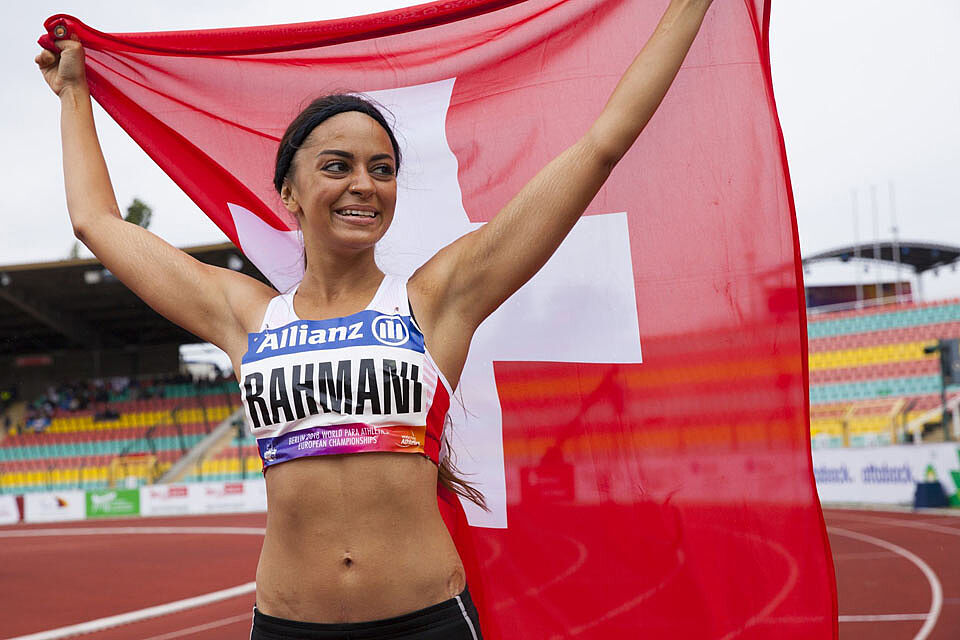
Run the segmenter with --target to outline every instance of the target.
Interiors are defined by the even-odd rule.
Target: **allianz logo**
[[[409,338],[409,333],[406,324],[400,316],[390,315],[380,315],[373,320],[372,327],[373,337],[383,344],[390,346],[398,346],[407,342]]]
[[[256,353],[259,354],[267,350],[274,350],[307,345],[319,345],[334,342],[344,342],[361,339],[365,336],[362,331],[363,322],[358,322],[345,326],[310,329],[308,324],[302,324],[298,326],[288,326],[279,331],[275,331],[268,333],[257,348]]]
[[[267,333],[257,347],[255,353],[259,354],[265,351],[281,350],[286,348],[355,341],[365,338],[363,321],[344,326],[338,326],[326,328],[311,328],[306,324],[287,326],[280,330]],[[380,343],[390,346],[401,346],[409,340],[409,332],[406,324],[401,316],[393,315],[379,315],[372,320],[371,327],[372,335]]]

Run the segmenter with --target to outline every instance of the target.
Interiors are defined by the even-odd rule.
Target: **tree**
[[[149,228],[152,218],[152,208],[138,198],[134,198],[132,202],[127,208],[124,220],[138,225],[146,229]],[[81,244],[79,241],[75,241],[72,246],[68,255],[68,259],[76,259],[80,258]]]
[[[124,220],[138,225],[146,229],[149,227],[152,217],[152,209],[138,198],[134,198],[133,202],[127,207]]]

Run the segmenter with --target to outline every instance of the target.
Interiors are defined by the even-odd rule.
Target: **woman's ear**
[[[289,180],[284,179],[280,194],[281,199],[288,211],[295,215],[299,215],[301,213],[301,209],[293,190],[293,188]]]

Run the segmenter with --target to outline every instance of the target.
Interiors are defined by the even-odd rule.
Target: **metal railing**
[[[938,406],[927,411],[907,423],[904,428],[904,434],[912,435],[914,444],[920,444],[923,438],[925,425],[938,418],[944,423],[943,416],[944,406]],[[946,406],[946,410],[950,412],[952,416],[950,429],[953,437],[948,439],[956,440],[960,439],[960,394],[947,401]],[[948,426],[944,424],[945,430]],[[945,431],[944,435],[946,438],[947,434]]]
[[[813,307],[807,307],[806,312],[809,317],[832,312],[861,310],[890,305],[917,305],[924,304],[917,300],[910,294],[901,294],[901,295],[888,296],[877,298],[872,298],[859,301],[853,301]]]

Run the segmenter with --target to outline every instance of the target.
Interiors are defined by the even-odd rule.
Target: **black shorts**
[[[482,640],[477,611],[466,588],[460,595],[429,607],[391,618],[373,621],[353,623],[313,623],[288,620],[267,615],[255,609],[250,640],[403,640],[407,639],[428,640]]]

